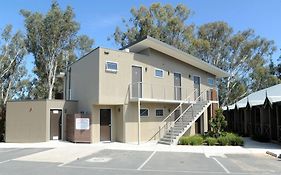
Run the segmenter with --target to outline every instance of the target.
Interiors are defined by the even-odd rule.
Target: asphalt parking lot
[[[100,175],[111,174],[115,175],[120,174],[124,175],[131,174],[149,175],[154,174],[160,175],[177,174],[238,174],[281,174],[281,161],[265,154],[229,154],[221,156],[216,156],[206,157],[205,154],[197,153],[169,152],[145,151],[136,151],[112,150],[106,149],[79,159],[69,162],[60,164],[58,163],[38,162],[14,160],[19,157],[44,151],[47,149],[8,149],[0,149],[0,175],[14,175],[18,174],[25,175],[49,175],[53,174],[66,175]]]

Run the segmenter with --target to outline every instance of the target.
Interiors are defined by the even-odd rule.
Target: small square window
[[[215,82],[213,78],[208,78],[208,83],[210,86],[214,86]]]
[[[106,71],[111,72],[117,72],[118,68],[118,64],[115,62],[107,61],[105,66],[106,70]]]
[[[154,76],[159,78],[163,78],[164,76],[164,71],[161,69],[155,69],[155,71]]]
[[[159,117],[163,117],[164,115],[164,110],[162,109],[156,109],[156,116]]]
[[[148,117],[149,113],[149,110],[144,108],[140,109],[140,116],[144,117]]]

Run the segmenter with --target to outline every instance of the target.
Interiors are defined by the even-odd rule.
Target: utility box
[[[67,132],[66,137],[67,141],[70,141],[76,143],[90,143],[91,141],[91,117],[90,115],[82,114],[68,114],[67,117],[66,121],[67,123]]]

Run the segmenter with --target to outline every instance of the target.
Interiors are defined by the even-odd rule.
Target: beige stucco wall
[[[98,49],[98,48],[93,51],[88,54],[88,55],[71,65],[71,100],[79,100],[78,107],[79,112],[90,113],[92,108],[93,103],[94,104],[98,104],[99,92],[99,83],[100,85],[99,76],[99,58],[100,49]],[[69,80],[67,80],[67,84],[69,84]],[[68,86],[67,89],[69,88]]]
[[[100,109],[111,109],[111,141],[114,141],[123,142],[123,123],[124,125],[123,118],[123,106],[121,105],[93,105],[92,108],[92,121],[91,125],[92,137],[92,143],[96,143],[100,142]]]
[[[50,140],[50,109],[62,109],[63,112],[67,111],[69,114],[77,112],[77,102],[73,101],[69,101],[65,102],[64,100],[38,100],[34,101],[12,101],[7,103],[6,128],[6,142],[42,142]],[[64,119],[65,118],[66,114],[63,114]],[[65,136],[65,133],[62,135]]]
[[[151,103],[141,103],[141,108],[145,108],[149,109],[149,116],[147,117],[140,117],[141,125],[140,129],[141,133],[141,138],[139,139],[143,142],[146,142],[150,140],[155,140],[160,139],[158,135],[155,136],[159,129],[160,124],[167,115],[173,110],[174,110],[177,105],[175,104],[152,103]],[[137,102],[132,102],[124,106],[125,132],[125,142],[137,142],[138,140],[138,109]],[[163,109],[164,111],[164,116],[162,117],[156,116],[156,109]]]
[[[204,71],[182,62],[176,59],[161,53],[154,50],[150,50],[149,55],[140,54],[134,53],[129,53],[122,51],[116,51],[108,49],[100,48],[99,76],[100,90],[99,100],[99,104],[123,104],[128,100],[129,90],[129,85],[132,80],[132,65],[141,66],[143,71],[143,98],[162,98],[173,99],[174,95],[174,77],[173,72],[181,73],[182,79],[182,98],[184,99],[190,95],[193,100],[193,93],[194,89],[193,84],[193,76],[196,75],[201,77],[201,92],[209,87],[207,80],[209,78],[215,78],[215,76],[208,73]],[[118,72],[114,73],[105,71],[105,65],[106,61],[112,61],[118,63]],[[164,78],[159,78],[154,76],[155,68],[164,69]],[[107,54],[103,54],[106,52]]]
[[[6,127],[6,142],[42,142],[47,141],[46,132],[46,101],[21,101],[17,102],[7,102]]]

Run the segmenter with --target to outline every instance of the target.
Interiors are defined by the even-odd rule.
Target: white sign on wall
[[[75,129],[78,130],[89,130],[90,128],[90,122],[89,118],[76,118],[75,125]]]

